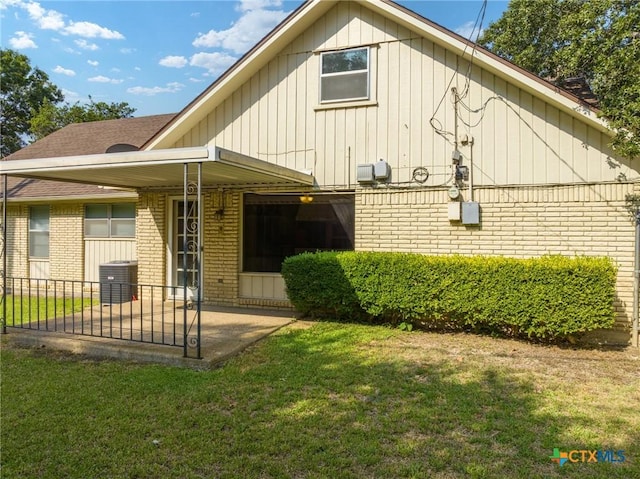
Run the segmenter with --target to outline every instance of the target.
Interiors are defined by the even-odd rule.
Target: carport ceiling
[[[202,163],[202,186],[219,185],[272,185],[313,186],[313,178],[311,174],[294,170],[220,148],[193,147],[171,149],[51,158],[6,161],[0,162],[0,174],[22,177],[100,185],[113,187],[138,189],[183,186],[184,170],[184,163]]]

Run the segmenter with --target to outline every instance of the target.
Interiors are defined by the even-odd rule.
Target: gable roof
[[[517,66],[463,37],[390,0],[352,0],[422,36],[484,69],[555,106],[559,109],[601,131],[613,135],[605,122],[599,118],[595,109],[575,95]],[[239,87],[271,60],[281,50],[332,8],[339,0],[309,0],[295,10],[179,113],[143,146],[145,150],[163,148],[169,148]]]
[[[176,114],[162,114],[149,116],[108,120],[70,124],[6,157],[5,161],[24,159],[46,158],[105,153],[112,146],[121,144],[130,145],[138,149],[169,121],[173,118]]]

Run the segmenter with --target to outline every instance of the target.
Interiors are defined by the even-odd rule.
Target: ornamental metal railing
[[[63,333],[183,348],[185,357],[200,357],[200,329],[196,323],[197,315],[190,320],[187,314],[194,306],[193,302],[184,300],[182,286],[165,286],[133,283],[38,279],[7,277],[4,298],[6,311],[3,323],[8,328]]]

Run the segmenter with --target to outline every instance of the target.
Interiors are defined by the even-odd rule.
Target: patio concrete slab
[[[57,350],[63,350],[98,358],[114,358],[133,361],[157,363],[203,369],[215,367],[281,328],[296,320],[293,311],[276,311],[257,309],[214,307],[203,306],[201,314],[201,359],[196,358],[197,349],[190,344],[187,348],[188,357],[184,357],[184,347],[170,346],[92,336],[86,336],[57,332],[17,328],[7,328],[8,333],[5,337],[5,341],[18,345],[32,347],[45,347]]]

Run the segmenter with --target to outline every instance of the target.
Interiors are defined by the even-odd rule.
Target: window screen
[[[307,251],[332,250],[354,250],[354,233],[355,203],[353,195],[315,195],[312,204],[302,204],[297,196],[262,195],[246,194],[244,205],[243,246],[243,270],[247,272],[280,272],[283,260],[287,257]]]

